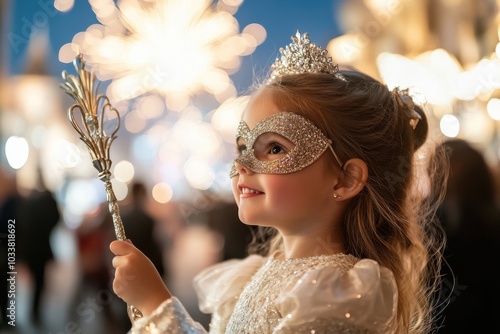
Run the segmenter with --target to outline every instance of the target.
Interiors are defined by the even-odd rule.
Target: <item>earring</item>
[[[333,194],[333,198],[341,198],[341,196],[335,192]]]

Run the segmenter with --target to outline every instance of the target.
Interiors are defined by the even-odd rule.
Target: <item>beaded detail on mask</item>
[[[331,144],[331,142],[311,121],[300,115],[292,112],[280,112],[269,116],[263,119],[251,130],[245,122],[240,122],[237,130],[236,139],[240,138],[244,139],[246,148],[233,163],[230,173],[231,178],[237,175],[238,171],[235,163],[237,162],[255,173],[272,174],[285,174],[298,171],[308,166],[318,159]],[[255,144],[264,133],[273,133],[282,136],[295,145],[290,151],[280,158],[273,160],[259,160],[255,153]]]

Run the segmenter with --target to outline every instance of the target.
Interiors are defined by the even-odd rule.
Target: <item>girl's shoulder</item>
[[[200,310],[205,313],[213,313],[215,308],[226,300],[233,299],[238,296],[245,285],[251,277],[264,263],[267,258],[257,255],[251,255],[243,259],[233,259],[222,262],[209,267],[200,272],[194,279],[194,287],[198,297]]]
[[[359,259],[349,255],[334,256],[323,264],[305,272],[291,289],[283,292],[277,300],[275,304],[279,312],[284,316],[281,324],[282,328],[300,328],[308,323],[322,319],[359,328],[363,328],[371,332],[377,332],[392,333],[391,329],[395,328],[398,296],[396,282],[391,271],[381,266],[375,261],[368,259]]]

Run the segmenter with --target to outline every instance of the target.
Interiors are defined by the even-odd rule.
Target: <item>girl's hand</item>
[[[128,304],[132,305],[141,311],[144,316],[148,316],[164,301],[172,297],[155,267],[147,257],[128,240],[124,241],[117,240],[110,243],[110,249],[112,253],[116,255],[112,260],[112,264],[115,269],[115,277],[113,283],[113,289],[116,294]]]

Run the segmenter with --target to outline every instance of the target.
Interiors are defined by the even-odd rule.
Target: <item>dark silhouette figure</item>
[[[438,333],[500,333],[500,323],[497,318],[500,313],[497,266],[500,255],[500,211],[495,205],[495,192],[493,176],[482,154],[466,142],[461,140],[451,140],[443,144],[449,153],[450,163],[450,171],[446,195],[440,210],[440,218],[447,237],[447,246],[445,252],[445,257],[449,267],[443,265],[443,287],[439,301],[447,300],[448,304],[438,320],[438,325],[442,326]]]
[[[245,258],[248,254],[248,247],[252,240],[252,235],[251,228],[240,221],[238,217],[238,206],[233,202],[219,201],[207,213],[207,221],[209,228],[220,233],[224,241],[222,260],[226,260],[238,258]]]
[[[157,231],[156,222],[152,216],[147,211],[146,206],[148,198],[145,185],[140,182],[136,182],[131,185],[128,197],[123,201],[128,204],[120,205],[121,217],[127,239],[131,240],[133,244],[147,256],[155,266],[161,276],[165,279],[166,271],[163,259],[163,249],[157,237]],[[121,327],[130,328],[130,321],[128,317],[125,305],[122,305],[120,319]]]
[[[23,199],[20,204],[16,220],[19,232],[17,237],[20,253],[21,260],[25,262],[34,278],[34,288],[32,314],[33,323],[40,324],[40,308],[42,295],[45,285],[45,278],[46,266],[54,257],[50,243],[50,237],[53,230],[60,220],[60,212],[56,201],[53,195],[50,191],[44,189],[42,190],[33,190],[30,195]]]
[[[17,207],[20,201],[20,197],[16,188],[14,176],[11,177],[2,171],[0,171],[0,250],[0,328],[13,328],[7,324],[13,319],[8,317],[10,312],[7,310],[9,299],[8,293],[10,288],[7,280],[9,277],[9,258],[12,248],[9,250],[8,240],[16,242],[16,240],[11,238],[9,240],[9,228],[12,232],[12,227],[17,228],[16,223],[16,219]],[[14,233],[12,236],[16,237],[16,233]]]
[[[161,276],[164,276],[165,272],[162,253],[162,249],[155,235],[156,231],[155,221],[147,211],[145,206],[148,198],[144,184],[137,182],[132,184],[130,191],[130,203],[124,206],[121,215],[122,221],[127,238],[150,259],[157,269]]]

